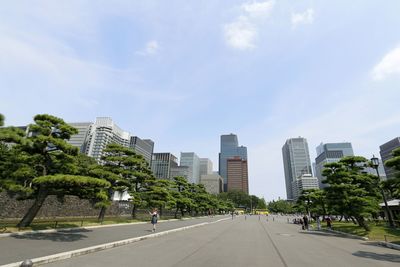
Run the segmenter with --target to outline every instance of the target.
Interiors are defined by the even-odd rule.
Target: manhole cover
[[[284,233],[280,233],[277,235],[289,237],[294,236],[291,234]]]

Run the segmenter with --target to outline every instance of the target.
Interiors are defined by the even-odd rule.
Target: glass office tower
[[[299,137],[295,138],[288,139],[282,148],[283,159],[285,176],[285,180],[287,196],[287,200],[293,200],[294,196],[292,188],[292,182],[296,180],[296,178],[300,177],[305,174],[312,174],[312,168],[310,160],[308,144],[306,138]]]
[[[225,193],[228,189],[227,186],[228,182],[227,169],[227,163],[228,159],[232,158],[236,158],[238,157],[243,160],[247,160],[247,148],[243,146],[239,146],[238,143],[238,139],[236,135],[234,134],[230,134],[228,135],[221,135],[221,144],[219,158],[219,175],[223,178],[224,184],[224,189]]]

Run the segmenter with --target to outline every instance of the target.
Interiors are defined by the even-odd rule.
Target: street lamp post
[[[388,206],[386,196],[382,186],[378,185],[378,186],[380,190],[384,201],[385,207],[389,222],[390,227],[393,227],[394,229],[395,225],[392,216],[391,212]],[[371,160],[372,165],[376,170],[379,181],[380,181],[380,176],[378,168],[379,166],[379,159],[377,158],[373,155],[373,159],[372,157]]]

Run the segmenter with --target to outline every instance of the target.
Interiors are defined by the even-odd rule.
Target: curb
[[[379,243],[378,244],[382,246],[397,250],[400,250],[400,245],[395,244],[388,242],[383,241],[379,241]]]
[[[206,222],[165,231],[144,236],[137,237],[103,244],[70,251],[60,253],[42,257],[31,259],[35,267],[36,266],[49,263],[74,257],[88,254],[100,251],[125,245],[144,240],[170,234],[176,232],[182,231],[207,225],[214,224],[225,220],[229,220],[231,218],[224,218],[216,221],[210,222]],[[10,264],[2,265],[0,267],[19,267],[23,261],[18,261]]]
[[[327,229],[321,229],[321,231],[323,231],[339,234],[350,237],[356,239],[365,240],[363,241],[367,241],[370,239],[366,237],[363,237],[347,233],[339,231]]]
[[[140,222],[123,223],[115,224],[95,225],[94,226],[78,227],[67,228],[51,229],[43,230],[29,231],[6,233],[0,234],[0,238],[18,235],[34,234],[41,233],[55,233],[61,231],[81,230],[82,229],[92,229],[108,227],[113,227],[129,225],[144,224],[149,223],[147,222],[142,222],[138,221]],[[203,217],[194,217],[179,219],[175,219],[161,220],[157,221],[160,223],[173,221],[184,220],[188,220],[200,218],[206,218],[202,216]]]

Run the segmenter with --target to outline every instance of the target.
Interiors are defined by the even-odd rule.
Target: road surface
[[[292,266],[309,267],[314,266],[333,267],[358,266],[366,267],[393,266],[400,266],[400,251],[381,247],[373,243],[322,232],[311,232],[302,231],[298,225],[288,224],[286,217],[276,217],[267,221],[265,217],[251,216],[239,216],[234,219],[155,238],[142,241],[128,245],[45,265],[55,267],[78,266],[82,267],[87,266],[125,266],[192,267],[208,266],[223,267],[255,267],[259,266],[284,267]]]

